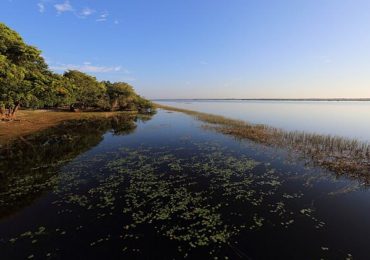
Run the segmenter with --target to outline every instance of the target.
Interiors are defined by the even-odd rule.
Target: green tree
[[[136,93],[134,91],[133,87],[126,83],[122,82],[118,82],[112,83],[108,81],[107,81],[103,83],[106,85],[107,91],[109,97],[111,110],[132,110],[134,109],[133,105],[133,101],[134,101],[136,97]]]
[[[36,95],[39,99],[43,106],[44,107],[60,107],[69,106],[76,102],[76,98],[73,93],[75,87],[73,83],[67,78],[62,75],[56,74],[52,74],[47,81],[47,85],[39,85],[35,90]]]
[[[136,94],[133,87],[127,83],[123,82],[118,82],[112,83],[108,81],[103,82],[106,86],[110,102],[111,110],[133,110],[146,111],[153,108],[153,104],[149,101],[143,98]]]
[[[95,77],[91,76],[79,71],[75,70],[71,70],[64,73],[64,77],[70,80],[71,83],[73,84],[72,93],[80,107],[84,108],[93,107],[100,108],[109,106],[108,102],[108,98],[106,92],[106,88],[104,84],[97,81]]]
[[[24,43],[21,37],[17,33],[0,22],[0,106],[1,115],[2,117],[6,116],[10,118],[14,117],[15,114],[21,105],[37,107],[40,103],[40,101],[34,92],[36,88],[42,85],[45,85],[50,74],[48,67],[41,55],[41,51],[34,47]]]
[[[136,94],[132,86],[123,82],[112,83],[108,81],[104,82],[100,82],[94,77],[76,70],[70,70],[61,75],[51,72],[41,54],[41,51],[34,47],[26,44],[18,33],[12,30],[4,24],[0,22],[0,119],[6,118],[12,119],[21,105],[28,108],[46,108],[70,106],[74,111],[76,107],[82,109],[93,108],[101,110],[130,110],[147,111],[152,109],[152,103]]]

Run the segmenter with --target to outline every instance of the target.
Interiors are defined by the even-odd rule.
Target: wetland
[[[154,115],[123,114],[104,118],[89,118],[69,120],[41,131],[23,136],[2,147],[0,154],[0,259],[75,259],[82,256],[87,259],[116,258],[142,259],[366,259],[370,253],[368,246],[370,235],[370,194],[366,180],[366,167],[360,175],[350,172],[342,172],[319,163],[304,153],[296,153],[297,146],[288,147],[272,145],[253,130],[254,136],[237,134],[220,126],[220,119],[231,125],[236,121],[167,108],[162,108]]]

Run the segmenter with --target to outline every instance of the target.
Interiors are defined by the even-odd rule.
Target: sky
[[[360,98],[370,97],[370,1],[365,0],[207,0],[6,0],[0,0],[0,21],[20,33],[26,42],[41,49],[50,68],[59,73],[69,69],[77,69],[95,76],[100,80],[124,81],[134,86],[138,93],[150,99],[165,98]]]

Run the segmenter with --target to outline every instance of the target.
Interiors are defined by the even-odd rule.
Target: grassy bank
[[[17,113],[17,119],[13,121],[0,121],[0,145],[3,145],[19,137],[23,136],[57,125],[62,122],[67,120],[84,119],[95,118],[108,117],[116,115],[120,113],[135,113],[133,112],[82,112],[78,113],[70,112],[55,111],[43,110],[22,110]]]
[[[267,145],[290,149],[294,153],[298,153],[305,158],[310,160],[315,165],[320,166],[338,174],[353,177],[368,185],[370,184],[370,144],[361,142],[357,140],[327,135],[314,134],[296,131],[292,132],[263,125],[255,125],[239,120],[235,120],[215,115],[162,105],[155,105],[165,110],[181,112],[190,115],[199,120],[209,124],[209,127],[222,133],[234,136],[238,138],[244,138]]]

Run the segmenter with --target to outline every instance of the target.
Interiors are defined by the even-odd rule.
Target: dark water
[[[142,118],[124,117],[94,121],[73,121],[15,142],[0,152],[0,259],[181,259],[185,257],[195,259],[370,259],[370,191],[360,183],[308,165],[286,152],[225,136],[203,128],[201,123],[184,114],[160,111],[152,118],[146,117]]]

